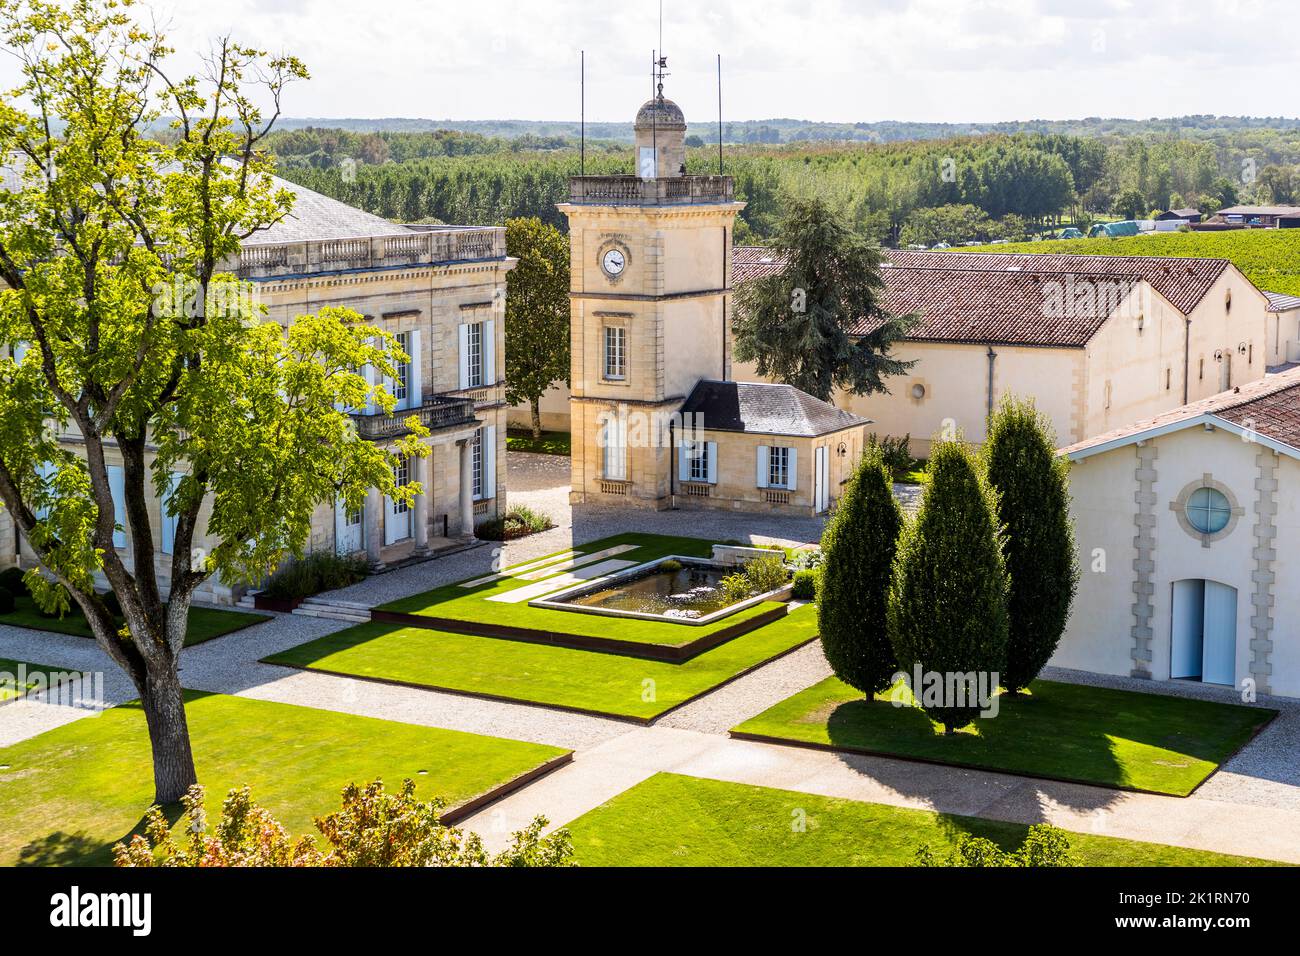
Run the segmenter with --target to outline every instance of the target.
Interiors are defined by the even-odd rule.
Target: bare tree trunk
[[[146,663],[146,674],[141,697],[150,736],[155,785],[154,803],[161,805],[177,802],[197,780],[188,729],[182,689],[177,671],[175,658],[168,655],[166,660]]]
[[[540,415],[540,398],[534,398],[531,402],[531,425],[533,438],[540,438],[542,431],[542,427]]]

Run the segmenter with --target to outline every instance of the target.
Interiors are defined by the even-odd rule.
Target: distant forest
[[[1193,206],[1212,211],[1238,202],[1291,203],[1300,201],[1300,120],[1190,117],[1173,120],[1086,120],[1054,123],[959,127],[934,124],[861,124],[881,141],[813,140],[723,145],[725,172],[736,179],[738,197],[748,203],[737,224],[737,242],[762,242],[772,236],[786,197],[814,192],[828,197],[864,232],[886,243],[1019,239],[1066,222],[1084,225],[1099,217],[1143,218],[1156,210]],[[337,120],[327,129],[291,121],[268,139],[283,176],[303,185],[396,221],[485,224],[527,214],[564,228],[564,218],[554,207],[568,197],[567,180],[581,169],[578,144],[563,124],[496,122],[452,124],[476,129],[344,129]],[[633,172],[632,150],[617,129],[592,126],[586,148],[586,173],[596,175]],[[692,134],[688,172],[717,172],[718,148]],[[790,135],[823,129],[822,125],[776,120],[763,124],[730,124],[748,134],[766,125]],[[431,123],[375,120],[353,124]]]

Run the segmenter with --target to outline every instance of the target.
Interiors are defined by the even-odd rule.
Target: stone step
[[[362,623],[367,622],[371,619],[368,611],[364,612],[331,608],[318,605],[314,606],[304,604],[293,610],[293,614],[302,616],[337,620],[355,623]]]

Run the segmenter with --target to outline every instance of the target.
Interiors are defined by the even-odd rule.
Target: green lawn
[[[268,808],[293,836],[314,832],[313,817],[338,809],[344,785],[381,778],[392,788],[409,776],[423,797],[444,796],[453,806],[494,788],[565,753],[557,748],[231,696],[190,693],[187,711],[199,777],[207,788],[209,813],[214,821],[228,789],[248,783],[257,802]],[[112,844],[133,832],[150,804],[153,793],[148,739],[142,710],[129,703],[0,750],[0,865],[110,863]]]
[[[32,689],[36,682],[32,679],[37,675],[43,675],[43,685],[49,687],[49,675],[80,673],[68,668],[63,668],[0,657],[0,675],[7,675],[0,682],[0,702],[22,696]],[[18,685],[19,667],[24,667],[26,676],[22,683]]]
[[[511,429],[507,434],[507,451],[514,451],[567,456],[571,456],[571,433],[558,431],[543,431],[539,437],[534,438],[530,429],[518,430]]]
[[[1132,237],[1042,241],[953,249],[954,252],[1033,253],[1071,253],[1125,256],[1146,255],[1228,258],[1260,289],[1300,296],[1300,230],[1274,230],[1252,229],[1220,232],[1156,233]]]
[[[667,622],[620,619],[569,611],[530,607],[527,601],[504,603],[487,599],[537,582],[508,577],[467,589],[455,583],[381,605],[379,609],[421,616],[499,625],[566,634],[612,638],[637,643],[676,646],[693,642],[715,632],[769,612],[780,605],[775,602],[763,602],[707,625],[690,625]],[[635,545],[635,549],[615,555],[610,559],[642,563],[671,554],[710,557],[713,541],[687,537],[676,537],[630,532],[579,545],[573,549],[589,554],[619,545]]]
[[[651,719],[753,667],[814,638],[816,631],[815,607],[806,604],[785,617],[681,663],[665,663],[603,653],[390,625],[372,622],[341,631],[265,658],[267,662],[584,710],[644,720]]]
[[[1037,680],[1026,695],[1015,698],[1002,696],[998,716],[976,721],[949,738],[917,706],[894,707],[885,693],[868,702],[858,691],[830,677],[738,726],[734,731],[797,742],[1060,779],[1181,796],[1187,795],[1277,713],[1273,710]]]
[[[941,857],[965,832],[988,838],[1009,851],[1022,843],[1029,827],[1023,825],[895,807],[665,773],[657,774],[569,824],[578,861],[585,866],[912,866],[917,848],[927,844]],[[1272,866],[1268,861],[1072,832],[1067,836],[1078,863],[1090,866]],[[802,819],[805,828],[799,833],[795,824]]]
[[[185,646],[193,646],[270,619],[268,615],[205,607],[191,607]],[[4,624],[89,638],[93,636],[84,616],[72,610],[61,619],[41,616],[30,596],[18,596],[15,600],[15,609],[7,614],[0,614],[0,624]]]

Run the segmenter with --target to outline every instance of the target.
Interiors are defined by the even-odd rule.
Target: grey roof
[[[295,194],[292,212],[281,222],[260,231],[242,242],[244,246],[345,238],[357,238],[408,234],[410,229],[278,177],[272,177],[275,188],[286,188]]]
[[[699,425],[703,430],[731,431],[797,437],[816,437],[866,423],[870,420],[838,408],[789,385],[779,384],[702,380],[697,383],[681,408],[682,415],[700,415]]]
[[[291,190],[295,197],[292,211],[283,221],[258,232],[244,241],[241,245],[250,246],[295,242],[408,234],[412,230],[281,178],[272,176],[273,187]],[[21,173],[27,161],[19,154],[14,154],[8,161],[0,165],[0,189],[11,191],[21,187]]]
[[[647,129],[654,127],[661,129],[686,129],[686,123],[683,112],[677,104],[659,95],[654,99],[648,101],[641,106],[636,117],[634,128]]]

